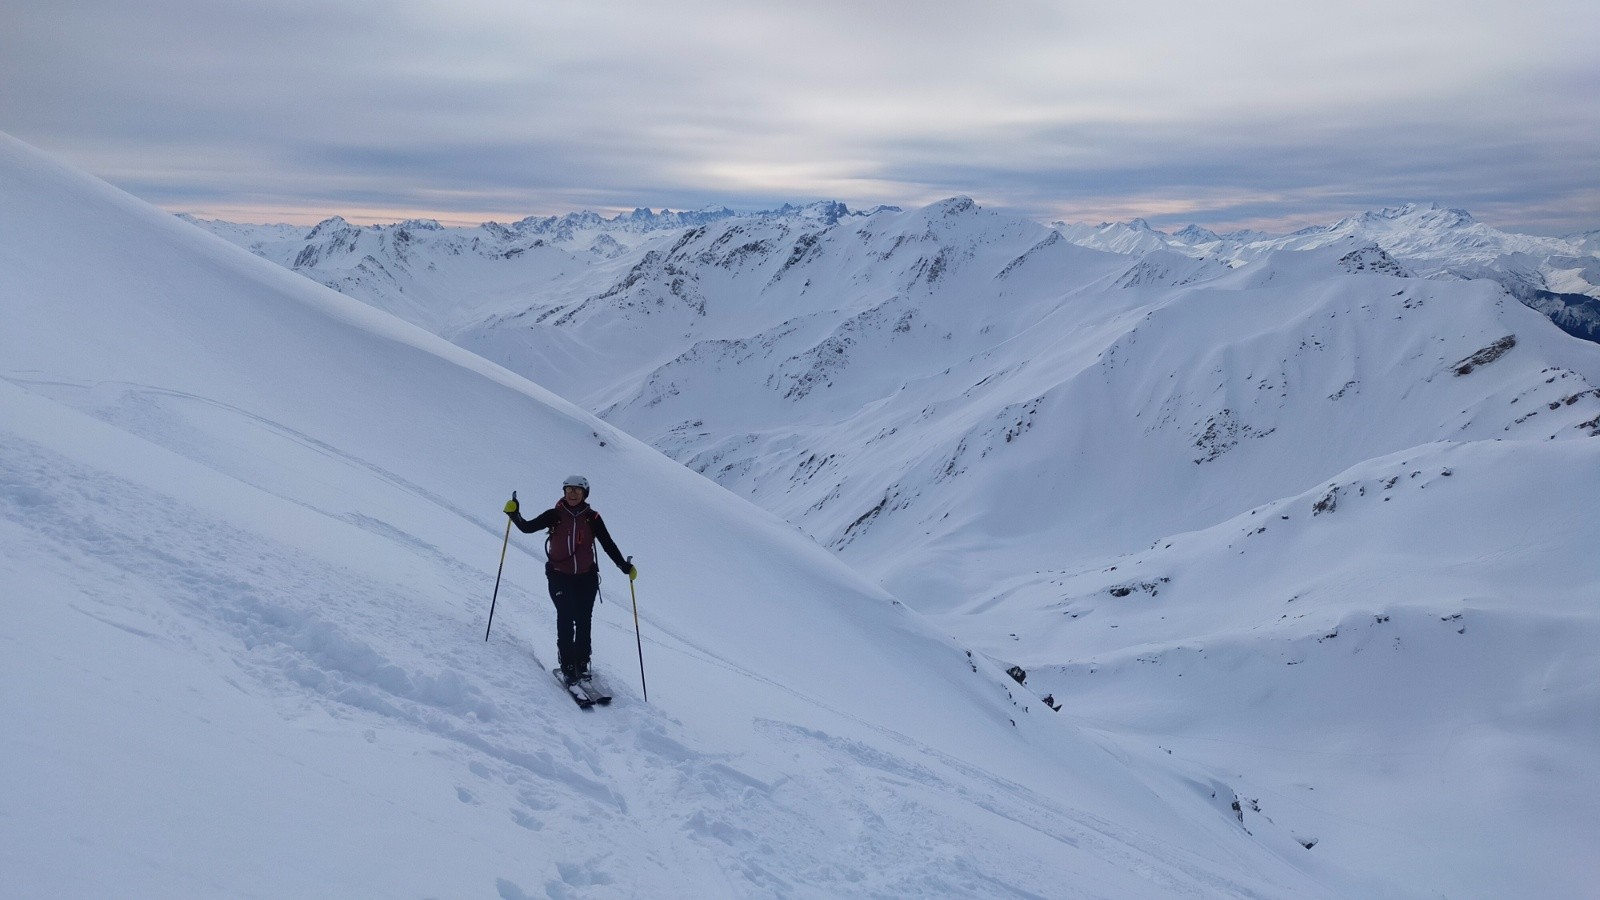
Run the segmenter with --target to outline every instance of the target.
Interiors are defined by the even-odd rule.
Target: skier
[[[611,560],[632,580],[637,579],[637,569],[619,550],[597,511],[588,505],[589,483],[582,475],[571,475],[563,481],[563,497],[550,509],[529,520],[523,519],[515,497],[505,505],[505,512],[521,532],[529,533],[548,528],[546,571],[550,595],[557,614],[557,645],[562,676],[569,685],[588,679],[591,650],[591,617],[600,581],[598,560],[593,544],[597,539]]]

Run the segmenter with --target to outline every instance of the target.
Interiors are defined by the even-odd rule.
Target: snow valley
[[[0,146],[0,398],[0,543],[4,871],[19,896],[1576,896],[1593,883],[1597,800],[1595,491],[1600,488],[1600,347],[1567,335],[1496,282],[1411,277],[1420,268],[1352,234],[1301,249],[1192,256],[1169,245],[1116,254],[962,201],[858,215],[830,204],[762,216],[577,217],[462,230],[324,224],[310,233],[237,228],[229,237],[358,298],[353,300],[243,252],[6,139]],[[569,471],[586,471],[613,531],[637,558],[651,703],[631,691],[633,624],[623,602],[599,607],[596,657],[622,692],[605,712],[578,711],[545,676],[550,618],[533,541],[514,542],[492,642],[481,638],[507,492],[536,497]]]

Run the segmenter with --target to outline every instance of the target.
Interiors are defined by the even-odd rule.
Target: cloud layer
[[[167,208],[228,217],[306,221],[328,213],[384,220],[419,214],[464,222],[588,208],[762,206],[827,197],[856,205],[923,203],[955,194],[1042,219],[1100,220],[1143,215],[1158,225],[1295,226],[1394,202],[1441,200],[1503,227],[1552,233],[1600,228],[1600,19],[1588,0],[1352,2],[1324,9],[1249,0],[1212,4],[1150,0],[1136,4],[919,2],[752,4],[730,0],[577,3],[518,0],[282,0],[269,4],[232,0],[21,0],[0,13],[0,127]]]

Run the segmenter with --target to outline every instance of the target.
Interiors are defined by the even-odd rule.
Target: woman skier
[[[551,599],[557,614],[557,645],[562,675],[569,685],[589,678],[592,612],[599,586],[599,565],[593,542],[598,541],[612,561],[632,580],[637,578],[637,569],[619,550],[597,511],[588,505],[589,483],[582,475],[571,475],[563,481],[563,497],[550,509],[529,520],[523,519],[515,497],[505,505],[505,512],[521,532],[529,533],[548,528],[546,572]]]

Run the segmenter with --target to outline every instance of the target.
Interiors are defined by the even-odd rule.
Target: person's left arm
[[[595,537],[607,554],[623,573],[630,573],[633,568],[632,564],[624,557],[611,536],[602,518],[597,513],[593,515],[592,528]]]

